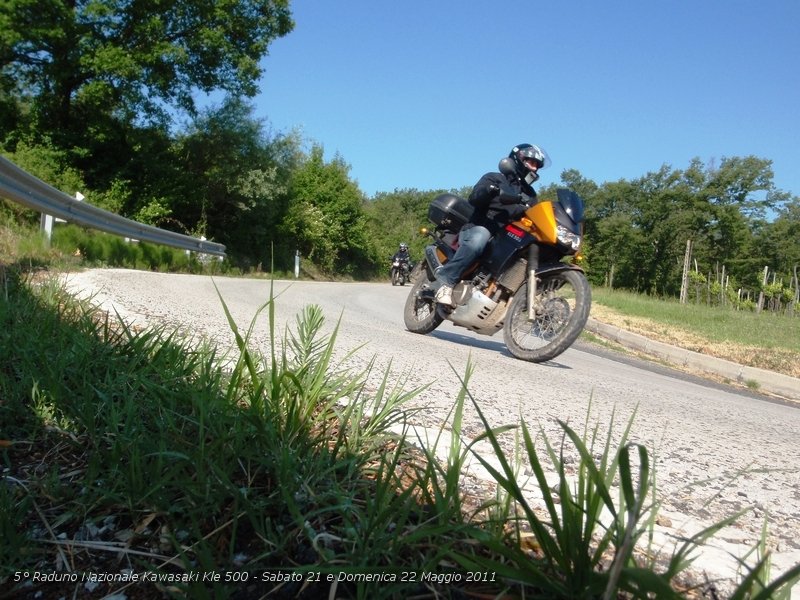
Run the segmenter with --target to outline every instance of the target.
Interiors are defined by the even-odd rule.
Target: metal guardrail
[[[76,199],[58,190],[26,172],[4,157],[0,156],[0,196],[38,211],[69,222],[124,237],[212,255],[225,256],[225,245],[195,238],[137,222]]]

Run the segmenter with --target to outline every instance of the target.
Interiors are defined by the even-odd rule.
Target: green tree
[[[723,158],[718,167],[711,165],[708,170],[704,193],[710,203],[720,207],[737,207],[740,213],[749,219],[763,218],[767,209],[775,208],[776,197],[767,193],[774,189],[773,181],[772,161],[753,156]]]
[[[770,223],[764,223],[755,236],[754,248],[758,248],[758,254],[762,259],[761,267],[770,266],[773,271],[782,275],[787,283],[795,275],[795,269],[800,273],[800,197],[796,196],[789,198],[789,194],[783,193],[784,205],[775,220]]]
[[[259,61],[267,52],[269,43],[293,29],[288,0],[79,0],[5,0],[0,7],[0,80],[6,93],[13,84],[16,95],[30,95],[41,132],[74,131],[98,114],[122,116],[124,123],[155,116],[165,116],[168,107],[194,111],[194,91],[224,90],[232,95],[254,96],[261,71]]]
[[[292,175],[291,186],[291,200],[283,230],[296,243],[300,253],[329,273],[336,272],[348,275],[362,275],[374,272],[377,261],[376,253],[370,243],[365,215],[362,206],[365,197],[349,176],[349,167],[338,154],[328,164],[324,161],[322,145],[314,145],[310,153]]]
[[[636,180],[607,183],[593,192],[590,182],[574,180],[587,191],[583,193],[586,201],[586,239],[592,249],[590,278],[595,283],[611,283],[615,286],[636,290],[663,293],[673,275],[676,254],[682,252],[676,239],[676,231],[686,229],[685,216],[682,210],[686,203],[686,192],[681,183],[681,174],[664,165],[659,171],[650,173]]]
[[[636,289],[642,285],[641,263],[636,259],[644,242],[641,228],[634,223],[634,210],[631,202],[635,196],[634,185],[626,180],[613,183],[606,183],[591,194],[581,194],[586,203],[584,245],[589,254],[589,268],[588,275],[593,284],[604,284],[632,289]]]
[[[279,232],[288,210],[290,173],[300,159],[299,141],[295,135],[269,135],[265,122],[254,118],[252,106],[240,99],[230,98],[220,106],[207,110],[176,140],[173,150],[183,168],[172,194],[174,214],[180,218],[182,228],[195,235],[202,235],[225,244],[232,259],[243,267],[253,267],[260,263],[264,269],[274,263],[277,268],[289,268],[291,248]]]
[[[593,181],[586,178],[576,169],[567,169],[562,172],[560,177],[561,181],[561,187],[566,187],[571,189],[585,200],[596,195],[599,186]],[[545,195],[544,191],[540,189],[540,195]]]
[[[71,165],[81,170],[89,187],[108,190],[117,179],[126,182],[168,182],[173,176],[174,162],[169,161],[169,130],[178,112],[195,113],[195,92],[222,91],[231,96],[253,96],[262,70],[259,63],[273,40],[290,32],[293,26],[287,0],[3,0],[0,4],[0,105],[5,115],[0,120],[0,139],[10,151],[22,139],[36,146],[46,140],[71,153]]]
[[[738,278],[745,280],[756,276],[753,262],[753,232],[768,210],[777,208],[780,198],[774,194],[773,173],[770,160],[749,156],[723,159],[718,167],[710,165],[706,172],[706,178],[703,188],[697,192],[698,200],[704,207],[708,214],[703,230],[705,254],[699,252],[696,257],[707,264],[723,265]]]
[[[378,193],[372,200],[365,202],[364,207],[371,239],[384,268],[388,264],[388,260],[397,250],[401,242],[407,242],[412,259],[415,263],[422,258],[423,250],[429,239],[420,235],[419,229],[430,225],[427,218],[428,207],[432,199],[444,190],[432,191],[420,191],[416,189],[396,189],[395,191]]]
[[[773,190],[771,161],[752,157],[723,159],[719,166],[706,166],[695,158],[685,170],[675,170],[667,165],[636,180],[604,184],[595,194],[588,187],[587,210],[587,237],[592,248],[592,280],[596,283],[608,280],[613,269],[615,286],[661,294],[676,295],[680,288],[684,254],[687,240],[693,241],[693,257],[705,272],[718,271],[723,267],[737,279],[744,280],[753,273],[752,262],[761,260],[753,238],[766,211],[777,209],[784,200]],[[575,185],[587,185],[577,176],[572,176]]]
[[[71,196],[78,192],[82,192],[87,189],[78,172],[68,167],[65,153],[48,145],[43,145],[32,147],[22,143],[17,146],[15,153],[9,153],[6,157],[22,169],[46,182],[57,189]],[[40,218],[40,214],[19,204],[4,200],[0,205],[0,213],[5,213],[12,216],[15,221],[36,224]]]

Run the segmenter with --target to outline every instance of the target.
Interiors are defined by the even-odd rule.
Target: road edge
[[[759,390],[795,401],[800,401],[800,379],[762,369],[751,367],[686,349],[669,345],[597,320],[590,317],[585,326],[585,330],[628,348],[663,360],[671,364],[713,374],[746,386],[756,384]]]

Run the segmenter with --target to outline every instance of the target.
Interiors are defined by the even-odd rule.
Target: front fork
[[[528,278],[528,319],[532,321],[536,319],[537,309],[538,307],[536,302],[537,284],[536,270],[538,269],[539,261],[539,245],[533,244],[529,247],[528,260],[528,265],[529,269]]]

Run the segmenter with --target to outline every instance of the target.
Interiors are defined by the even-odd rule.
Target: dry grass
[[[748,366],[764,369],[800,378],[800,355],[796,352],[781,348],[766,348],[761,346],[736,344],[728,341],[723,342],[711,340],[692,331],[643,317],[625,314],[608,307],[594,303],[591,310],[591,317],[599,321],[662,342]]]

